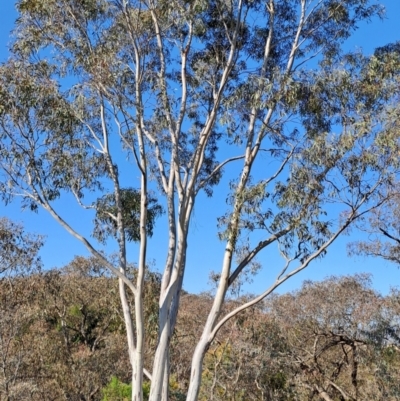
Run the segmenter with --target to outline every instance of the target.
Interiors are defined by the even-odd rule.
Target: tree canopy
[[[30,272],[39,270],[41,267],[41,261],[38,253],[44,242],[44,236],[26,233],[22,225],[14,222],[4,217],[0,218],[0,277],[5,274],[7,275],[18,274],[25,274]]]

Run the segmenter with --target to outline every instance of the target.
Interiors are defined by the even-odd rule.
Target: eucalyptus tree
[[[378,257],[393,263],[399,266],[400,260],[400,239],[398,227],[399,227],[399,204],[398,189],[394,189],[394,192],[387,204],[371,213],[368,219],[361,221],[359,225],[360,229],[368,234],[368,238],[365,240],[352,242],[348,244],[349,255],[358,255]]]
[[[133,400],[141,400],[143,373],[151,380],[150,400],[168,400],[169,348],[176,321],[187,256],[190,221],[196,201],[202,192],[211,197],[216,184],[225,194],[227,212],[219,220],[218,236],[226,243],[219,268],[213,274],[217,282],[215,297],[193,355],[187,401],[198,399],[203,357],[221,326],[240,311],[262,300],[276,287],[326,253],[327,249],[352,223],[384,202],[397,170],[396,98],[398,90],[398,59],[392,51],[379,58],[341,54],[341,46],[361,21],[382,14],[382,8],[372,0],[211,0],[168,1],[134,0],[21,0],[17,2],[18,13],[10,59],[0,67],[1,192],[7,203],[19,194],[25,207],[43,208],[118,277],[132,372]],[[166,213],[168,242],[159,298],[158,341],[151,372],[143,363],[144,330],[143,298],[148,236],[149,203],[156,193]],[[228,292],[249,274],[260,270],[256,256],[270,251],[272,245],[282,257],[282,266],[265,266],[280,271],[268,289],[224,316],[221,312]],[[114,235],[119,261],[105,258],[97,244],[77,231],[66,213],[54,202],[68,192],[78,203],[102,219],[104,233]],[[137,271],[133,280],[128,276],[126,242],[129,236],[124,205],[125,192],[121,182],[127,179],[140,194]],[[134,308],[130,310],[126,290],[133,292]],[[110,194],[109,207],[104,207],[104,192]]]
[[[355,254],[378,257],[399,265],[400,261],[400,237],[399,233],[400,211],[399,182],[398,181],[391,186],[391,190],[388,194],[388,201],[378,208],[365,219],[363,219],[357,224],[360,229],[368,234],[368,239],[349,243],[349,254]],[[400,56],[400,42],[385,46],[377,50],[374,55],[377,60],[390,57],[391,60]],[[400,110],[398,108],[390,110],[393,114],[397,113],[397,117],[393,118],[393,123],[399,133],[400,131]],[[394,140],[397,138],[391,138],[389,140]]]
[[[44,242],[44,237],[36,234],[26,233],[22,225],[12,221],[7,218],[3,217],[0,220],[0,278],[5,275],[25,274],[32,271],[40,270],[41,266],[41,260],[38,253]]]

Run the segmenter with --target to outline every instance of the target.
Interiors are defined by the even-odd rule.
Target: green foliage
[[[82,316],[82,312],[80,307],[77,305],[72,305],[69,309],[68,311],[69,315],[73,316],[74,317],[78,317],[78,318]]]
[[[103,396],[102,401],[130,401],[132,394],[132,388],[131,384],[126,384],[120,381],[117,377],[113,376],[110,381],[108,385],[102,389]]]
[[[170,377],[169,384],[169,396],[171,401],[182,401],[186,400],[186,395],[182,390],[182,386],[179,382],[176,377],[176,374],[172,374]]]
[[[130,401],[132,394],[132,385],[121,382],[117,377],[113,376],[107,386],[102,389],[103,396],[102,401]],[[143,385],[143,398],[145,401],[148,400],[150,392],[150,383],[146,381]]]
[[[117,225],[116,218],[118,209],[115,200],[115,194],[107,194],[96,200],[96,216],[94,222],[93,236],[103,243],[110,236],[115,237],[117,234]],[[141,196],[139,191],[131,188],[120,189],[122,213],[122,218],[125,229],[127,240],[136,242],[140,240],[140,202]],[[147,204],[147,233],[151,238],[156,218],[162,214],[163,210],[155,198],[149,196]]]
[[[286,386],[287,381],[287,377],[285,373],[283,372],[277,372],[277,373],[270,375],[272,376],[267,377],[268,386],[273,390],[284,390]]]

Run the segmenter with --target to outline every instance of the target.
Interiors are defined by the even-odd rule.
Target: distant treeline
[[[244,401],[248,400],[295,401],[400,400],[400,292],[396,290],[384,297],[372,290],[367,276],[359,275],[338,278],[333,277],[321,282],[306,282],[299,291],[271,297],[257,307],[244,312],[222,329],[206,355],[200,399],[206,401]],[[0,279],[0,400],[15,401],[31,400],[44,401],[122,401],[128,398],[131,372],[126,347],[126,335],[118,293],[118,282],[97,266],[95,260],[77,257],[64,269],[31,274],[24,277],[16,275]],[[184,293],[181,300],[182,305],[172,343],[170,392],[172,401],[184,400],[189,378],[191,356],[212,300],[207,294],[195,295]],[[157,339],[158,293],[161,281],[157,274],[148,272],[145,298],[146,332],[146,366],[150,367]],[[230,300],[227,308],[233,308],[238,301]],[[143,389],[146,395],[151,384],[146,382]]]

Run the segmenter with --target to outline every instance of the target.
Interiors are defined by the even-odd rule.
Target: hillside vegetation
[[[396,290],[383,297],[370,288],[367,275],[340,277],[331,277],[322,282],[305,282],[300,290],[286,294],[273,296],[257,307],[246,311],[222,328],[206,354],[200,398],[205,401],[284,400],[324,400],[328,401],[355,400],[400,400],[400,292]],[[121,401],[129,398],[131,373],[126,344],[126,333],[118,293],[118,284],[92,259],[77,257],[62,270],[11,276],[0,279],[0,399],[8,401],[32,400],[43,401]],[[184,399],[190,376],[190,360],[212,301],[211,296],[184,293],[176,327],[172,340],[170,394],[172,401]],[[157,339],[158,294],[160,285],[160,276],[147,271],[145,302],[146,339],[145,352],[145,366],[151,366]],[[232,299],[226,304],[228,309],[236,306],[242,299]],[[144,382],[144,397],[149,394],[150,382]]]

